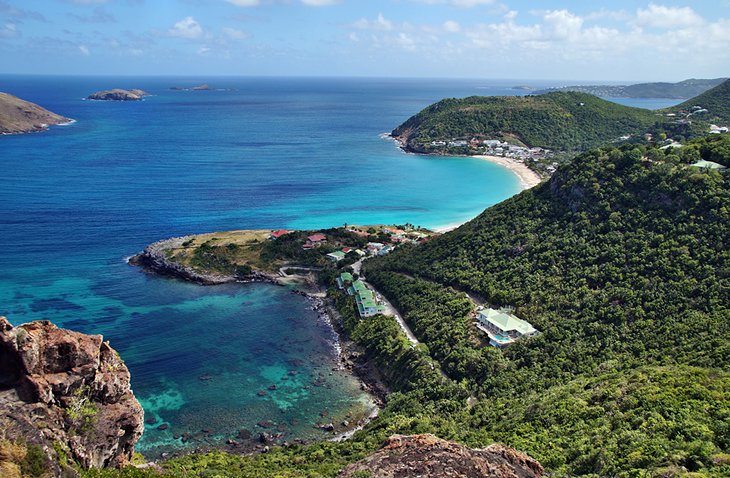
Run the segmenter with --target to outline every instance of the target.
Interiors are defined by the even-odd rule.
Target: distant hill
[[[537,96],[471,97],[461,99],[445,99],[426,108],[392,131],[392,136],[401,141],[405,149],[413,152],[430,153],[440,152],[439,147],[435,147],[430,143],[455,139],[469,140],[474,137],[481,139],[494,139],[501,138],[521,143],[527,146],[567,151],[584,150],[613,140],[627,134],[642,132],[657,121],[656,114],[648,110],[623,106],[586,93],[572,92],[555,92]]]
[[[14,134],[32,132],[45,130],[50,125],[64,123],[71,120],[49,111],[36,104],[21,99],[6,93],[0,92],[0,134]]]
[[[683,111],[692,112],[691,119],[703,119],[708,121],[730,122],[730,80],[727,80],[719,85],[697,96],[674,107],[664,110],[670,112],[679,113]],[[707,112],[698,113],[698,108],[701,110],[707,110]]]
[[[578,85],[544,89],[536,91],[535,94],[543,94],[558,91],[569,91],[589,93],[601,97],[624,98],[652,98],[685,99],[699,95],[723,82],[727,78],[718,78],[716,79],[689,79],[675,83],[661,82],[645,83],[630,85]]]

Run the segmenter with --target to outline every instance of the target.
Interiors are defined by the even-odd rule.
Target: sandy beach
[[[518,162],[511,158],[483,155],[476,155],[472,157],[492,162],[508,168],[518,176],[523,190],[532,188],[541,182],[540,176],[532,170],[528,168],[525,164]]]

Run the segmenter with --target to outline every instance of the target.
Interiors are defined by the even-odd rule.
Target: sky
[[[536,1],[514,0],[0,0],[0,74],[146,75],[343,76],[581,80],[611,82],[634,81],[677,81],[688,78],[730,77],[730,0],[661,0],[647,2],[622,0],[548,0]]]

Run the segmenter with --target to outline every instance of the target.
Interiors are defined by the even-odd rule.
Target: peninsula
[[[48,129],[49,125],[56,125],[71,122],[71,120],[47,110],[36,104],[26,101],[4,92],[0,92],[0,134],[16,134],[43,131]]]
[[[543,89],[535,91],[534,94],[542,94],[557,91],[567,91],[588,93],[599,97],[622,98],[651,98],[684,99],[692,98],[724,82],[728,78],[717,78],[715,79],[689,79],[676,83],[662,82],[644,83],[628,85],[577,85]]]
[[[86,98],[90,100],[107,101],[138,101],[150,95],[148,92],[140,89],[132,89],[128,90],[124,89],[112,89],[95,92],[90,95]]]

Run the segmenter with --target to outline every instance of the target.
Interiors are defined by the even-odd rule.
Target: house
[[[340,251],[336,251],[326,255],[326,257],[334,262],[338,262],[343,259],[344,259],[346,255],[344,252]]]
[[[343,247],[341,250],[342,252],[346,254],[352,251],[353,249],[349,247]]]
[[[277,231],[272,231],[269,237],[269,239],[275,240],[279,238],[284,235],[288,234],[292,231],[284,230],[275,230]]]
[[[367,245],[367,249],[370,253],[375,254],[377,254],[384,246],[384,244],[375,242],[369,242]]]
[[[700,160],[690,166],[690,167],[699,168],[707,171],[708,170],[722,171],[727,169],[727,167],[715,162],[703,160]]]
[[[357,306],[359,315],[363,318],[370,317],[375,315],[384,313],[386,311],[385,307],[377,303],[375,296],[371,290],[360,280],[355,280],[348,289],[348,294],[355,296]]]
[[[360,249],[356,249],[355,252],[358,256],[363,257],[368,254],[366,252]]]
[[[347,272],[343,272],[336,280],[338,288],[342,290],[346,289],[347,283],[351,284],[353,281],[353,277],[351,273]]]
[[[468,142],[465,140],[453,140],[448,142],[448,146],[451,147],[464,147],[468,146]]]
[[[319,243],[325,241],[326,241],[326,235],[321,233],[317,233],[312,235],[307,238],[309,242],[314,243]]]
[[[489,344],[495,347],[500,348],[508,346],[521,337],[526,336],[533,336],[539,333],[530,323],[515,316],[510,309],[503,309],[497,310],[490,308],[478,312],[477,320],[477,327],[488,334],[489,339]]]
[[[377,253],[377,255],[382,256],[387,254],[394,250],[393,246],[387,245],[380,249]]]

